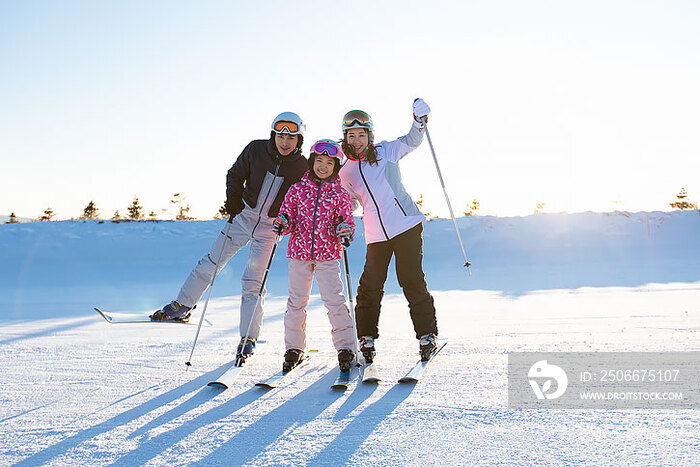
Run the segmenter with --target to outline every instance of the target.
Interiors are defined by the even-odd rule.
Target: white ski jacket
[[[378,163],[372,165],[364,160],[356,161],[348,159],[339,172],[342,185],[350,194],[352,199],[359,201],[363,208],[363,218],[366,244],[389,240],[421,223],[425,218],[415,203],[407,193],[402,183],[398,164],[399,160],[419,146],[423,138],[423,130],[414,125],[408,134],[390,142],[384,141],[376,145]]]

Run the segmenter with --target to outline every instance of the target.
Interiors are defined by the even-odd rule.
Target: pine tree
[[[479,201],[475,198],[474,198],[471,203],[463,213],[466,216],[472,216],[476,215],[476,214],[479,209],[480,205]]]
[[[150,220],[152,221],[156,221],[157,219],[157,215],[153,209],[149,215]]]
[[[131,204],[127,209],[129,219],[134,220],[139,220],[143,218],[143,208],[139,202],[138,197],[135,197]]]
[[[121,218],[121,216],[118,210],[116,210],[112,217],[112,220],[120,220]]]
[[[19,220],[18,222],[17,217],[14,212],[12,212],[9,218],[9,221],[5,223],[10,224],[19,223]]]
[[[187,206],[180,206],[178,214],[176,216],[176,220],[194,220],[195,218],[188,215],[188,214],[190,210],[190,205],[185,205]]]
[[[181,206],[184,202],[185,198],[183,194],[178,192],[173,195],[170,201],[172,205],[172,207],[174,211],[174,216],[173,216],[176,221],[180,211]]]
[[[189,216],[190,206],[189,204],[185,205],[185,201],[186,199],[184,195],[180,193],[175,193],[172,197],[171,202],[174,206],[176,211],[175,220],[192,220],[195,218]]]
[[[685,200],[688,196],[687,192],[685,188],[681,188],[678,194],[676,195],[677,201],[670,203],[670,207],[682,210],[691,209],[697,209],[698,207],[697,203],[691,203]]]
[[[97,219],[99,215],[99,210],[96,206],[93,200],[92,202],[92,199],[84,209],[83,213],[82,218],[87,219]]]
[[[225,201],[221,206],[218,211],[214,217],[214,219],[224,219],[229,217],[229,215],[227,211],[225,205]]]
[[[429,221],[437,217],[433,215],[431,210],[428,210],[424,208],[424,198],[422,193],[420,193],[418,198],[415,202],[419,209]]]
[[[41,217],[39,217],[39,221],[50,221],[54,218],[54,213],[51,207],[47,207],[47,209],[46,209]]]

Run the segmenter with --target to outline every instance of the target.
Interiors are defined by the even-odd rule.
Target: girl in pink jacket
[[[289,371],[303,360],[306,343],[306,307],[309,301],[314,274],[332,326],[332,340],[337,351],[341,371],[349,371],[354,360],[355,339],[352,319],[345,300],[339,262],[342,250],[341,242],[348,244],[353,239],[354,223],[349,192],[342,188],[338,174],[344,155],[338,143],[330,140],[321,140],[312,145],[309,163],[310,170],[300,180],[289,188],[272,230],[281,235],[292,233],[288,242],[289,274],[289,295],[285,317],[285,351],[283,371]]]

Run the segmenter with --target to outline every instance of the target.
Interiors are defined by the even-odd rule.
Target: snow
[[[191,326],[140,324],[108,325],[91,308],[97,305],[117,317],[139,317],[173,299],[192,266],[207,250],[224,221],[136,223],[58,222],[0,225],[0,290],[7,303],[0,315],[0,357],[5,371],[0,375],[0,465],[344,465],[455,465],[542,464],[697,465],[700,461],[700,421],[697,410],[509,410],[507,406],[507,353],[517,351],[700,351],[700,213],[691,212],[544,214],[518,218],[470,217],[457,219],[472,266],[468,277],[450,220],[425,222],[424,263],[429,286],[435,297],[441,334],[451,339],[419,384],[402,386],[395,383],[417,360],[417,347],[405,302],[392,271],[383,304],[377,360],[383,382],[378,385],[354,385],[345,393],[330,391],[337,365],[330,338],[330,328],[318,295],[311,298],[308,321],[309,346],[320,353],[277,389],[268,391],[253,386],[280,369],[283,350],[283,321],[286,287],[286,243],[280,246],[271,271],[263,336],[264,342],[232,388],[225,391],[205,386],[230,365],[238,338],[239,279],[248,252],[237,255],[217,279],[207,316],[215,326],[203,328],[190,371],[184,371],[196,328]],[[359,234],[349,253],[355,288],[363,266],[364,241]]]

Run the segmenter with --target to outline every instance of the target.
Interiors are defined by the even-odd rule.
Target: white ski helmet
[[[271,125],[272,132],[279,134],[304,135],[306,127],[299,115],[293,112],[282,112],[274,119]]]
[[[349,129],[358,128],[363,128],[368,130],[369,136],[369,143],[372,144],[374,139],[373,123],[371,117],[367,112],[360,110],[352,110],[347,112],[343,118],[342,129],[344,137]]]

